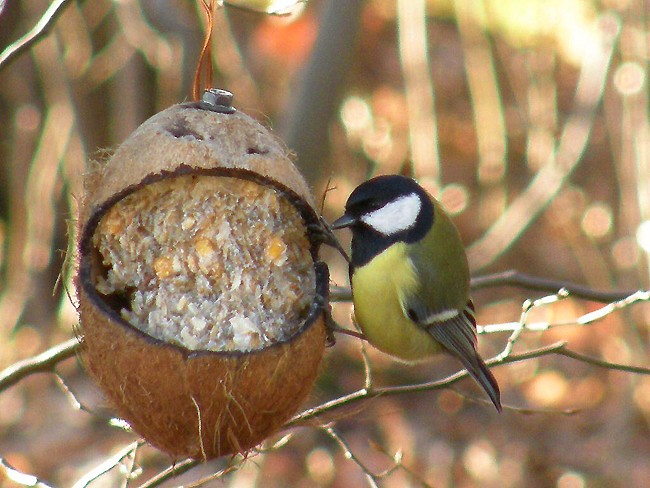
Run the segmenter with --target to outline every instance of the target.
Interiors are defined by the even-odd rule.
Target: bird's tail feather
[[[496,379],[478,353],[476,349],[476,337],[475,326],[467,315],[463,313],[448,321],[435,324],[427,328],[429,332],[441,345],[461,362],[475,381],[483,388],[498,411],[501,412],[500,390]]]

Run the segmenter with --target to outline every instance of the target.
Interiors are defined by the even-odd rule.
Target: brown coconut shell
[[[83,340],[82,358],[88,372],[97,382],[120,416],[151,444],[175,457],[211,458],[248,451],[279,429],[293,415],[312,389],[324,351],[328,277],[327,266],[317,261],[318,237],[309,234],[317,282],[312,306],[301,330],[287,341],[248,353],[232,352],[193,351],[156,339],[137,329],[121,318],[118,311],[94,289],[94,274],[100,271],[101,261],[92,241],[93,234],[101,218],[114,203],[147,183],[175,175],[196,173],[237,177],[268,185],[283,193],[301,212],[307,229],[319,222],[309,187],[291,161],[281,143],[256,121],[239,112],[224,114],[201,109],[197,103],[175,105],[147,120],[123,143],[106,163],[98,164],[87,177],[83,202],[80,210],[78,292]]]

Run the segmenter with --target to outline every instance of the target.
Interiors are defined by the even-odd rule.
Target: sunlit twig
[[[85,488],[91,485],[95,481],[108,472],[119,466],[123,466],[123,462],[126,458],[127,460],[134,459],[138,449],[144,444],[144,441],[137,441],[127,446],[114,455],[110,457],[87,473],[74,484],[72,488]],[[132,471],[131,467],[126,471]]]
[[[384,447],[376,443],[371,442],[371,446],[375,448],[379,452],[385,455],[391,459],[399,468],[405,472],[415,480],[416,480],[418,484],[424,488],[433,488],[412,469],[403,463],[403,453],[400,448],[395,454],[389,453]]]
[[[0,392],[12,386],[27,376],[35,373],[52,371],[55,366],[60,362],[75,355],[79,349],[81,345],[76,337],[53,347],[42,353],[30,358],[17,362],[0,372]]]
[[[65,395],[72,406],[75,410],[84,411],[88,413],[92,413],[79,401],[75,395],[68,386],[63,378],[59,374],[54,373],[55,378],[59,386]]]
[[[470,286],[473,291],[477,290],[507,286],[528,290],[550,293],[555,293],[561,289],[566,289],[572,297],[603,303],[622,300],[636,293],[638,290],[599,290],[585,285],[523,273],[516,270],[509,270],[501,272],[472,277]],[[349,301],[353,298],[349,287],[333,286],[329,289],[331,302]]]
[[[50,488],[52,486],[42,481],[35,476],[21,472],[10,465],[5,459],[0,457],[0,469],[8,479],[22,486],[40,488]]]
[[[0,70],[6,67],[22,53],[30,48],[50,31],[54,26],[56,20],[63,12],[67,6],[74,2],[71,0],[55,0],[47,9],[39,21],[35,24],[33,28],[20,38],[8,46],[4,50],[0,55]]]
[[[541,332],[549,330],[553,328],[569,326],[580,326],[589,325],[621,309],[629,306],[635,303],[645,301],[650,301],[650,290],[648,291],[639,291],[633,292],[620,300],[610,303],[596,310],[580,316],[575,319],[561,322],[540,322],[526,323],[525,330],[530,331]],[[479,334],[487,334],[503,332],[512,332],[520,328],[520,322],[506,322],[508,323],[493,324],[478,326],[477,330]]]
[[[627,372],[637,374],[650,375],[650,368],[632,366],[620,364],[602,360],[578,353],[565,348],[562,348],[555,352],[556,354],[568,357],[579,361],[585,363],[607,369]]]
[[[515,344],[526,327],[528,314],[535,308],[555,303],[568,297],[568,293],[563,287],[558,293],[535,300],[526,300],[522,307],[522,311],[518,325],[513,331],[508,339],[503,351],[496,357],[496,361],[501,361],[506,358],[511,354]]]
[[[239,459],[237,463],[233,463],[228,466],[198,480],[190,484],[185,485],[186,488],[197,488],[205,485],[211,481],[222,479],[226,475],[238,470],[243,466],[247,459]]]
[[[634,294],[637,290],[599,290],[585,285],[523,273],[516,270],[508,270],[501,272],[485,275],[476,276],[471,279],[471,286],[472,290],[477,290],[502,286],[509,286],[529,290],[551,293],[555,293],[561,289],[565,289],[573,297],[602,303],[622,300]]]
[[[165,482],[190,470],[200,464],[200,460],[190,459],[184,460],[174,464],[148,480],[139,487],[142,488],[152,488],[160,486]]]
[[[443,379],[424,383],[385,387],[369,389],[363,388],[320,405],[303,411],[294,416],[284,427],[312,424],[316,419],[323,417],[341,409],[361,405],[367,402],[383,396],[392,396],[436,390],[447,388],[468,376],[466,371],[462,370]],[[518,354],[511,354],[500,360],[495,358],[485,362],[490,366],[495,366],[528,360],[555,354],[568,357],[600,367],[607,369],[619,370],[639,374],[650,375],[650,368],[636,367],[604,361],[588,357],[567,349],[565,340],[547,346],[531,350]]]
[[[345,458],[355,463],[364,473],[371,487],[379,486],[377,484],[379,479],[389,476],[391,474],[400,466],[401,458],[395,458],[393,465],[386,470],[376,473],[372,472],[352,451],[350,447],[344,439],[330,426],[327,426],[322,429],[339,445],[342,450]]]
[[[477,5],[473,0],[454,0],[452,3],[459,32],[463,53],[464,63],[474,121],[474,129],[476,134],[478,163],[477,161],[478,180],[485,189],[494,195],[503,193],[503,185],[500,185],[506,174],[507,150],[507,131],[505,121],[505,109],[490,38],[486,31],[477,25],[476,13]],[[505,202],[504,194],[498,199]],[[489,124],[484,123],[489,120]]]
[[[625,292],[621,291],[603,292],[574,284],[511,272],[475,278],[474,284],[476,288],[503,286],[517,286],[538,291],[550,289],[560,290],[555,294],[528,301],[522,306],[522,314],[518,322],[480,326],[479,333],[512,332],[505,350],[501,354],[486,362],[490,366],[513,363],[555,354],[573,359],[594,366],[631,373],[650,375],[650,368],[614,363],[585,355],[568,349],[566,342],[560,342],[544,347],[517,354],[512,353],[516,341],[524,331],[542,331],[565,325],[588,325],[635,303],[650,301],[650,291]],[[439,380],[422,383],[376,388],[373,383],[371,367],[364,353],[365,373],[364,388],[339,397],[299,413],[284,425],[285,429],[300,426],[320,426],[330,418],[340,418],[342,411],[356,411],[365,408],[368,402],[383,396],[393,396],[448,388],[468,375],[464,370]],[[27,376],[39,372],[52,372],[58,363],[72,356],[79,350],[81,344],[76,337],[29,359],[21,361],[5,369],[0,375],[0,391],[8,388]],[[560,323],[527,323],[528,314],[533,308],[552,304],[569,296],[574,296],[595,301],[614,300],[595,311],[583,315],[573,320]],[[145,482],[142,487],[155,487],[195,467],[200,461],[188,459],[174,465]],[[92,481],[122,462],[125,451],[113,457],[82,478],[78,483]],[[199,485],[221,477],[236,469],[240,465],[231,464],[221,470],[198,481]],[[65,391],[71,396],[75,408],[84,409],[57,374],[58,380]],[[378,475],[367,470],[366,475],[371,486],[377,482]],[[508,407],[518,412],[529,413],[530,409],[518,407]],[[559,413],[570,414],[575,410],[567,410]],[[329,436],[337,436],[332,429]],[[43,484],[27,486],[48,486]]]

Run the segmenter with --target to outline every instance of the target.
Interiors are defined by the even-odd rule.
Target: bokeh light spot
[[[619,66],[614,75],[614,84],[616,88],[622,95],[627,96],[633,95],[640,92],[645,82],[645,73],[643,68],[636,62],[625,62]]]
[[[316,448],[307,455],[306,462],[308,472],[312,479],[321,486],[328,485],[333,480],[334,474],[334,463],[330,452],[323,448]]]
[[[562,374],[556,371],[546,371],[537,375],[526,389],[526,396],[531,403],[547,407],[557,405],[563,400],[568,390],[568,382]]]
[[[341,108],[340,115],[341,120],[349,136],[360,134],[368,128],[372,122],[372,116],[369,105],[361,98],[356,96],[351,96],[345,100]]]
[[[459,184],[450,184],[444,187],[440,193],[440,200],[446,211],[451,215],[456,215],[462,213],[467,208],[469,201],[469,193],[466,186]]]
[[[607,204],[599,202],[589,206],[584,213],[581,224],[583,232],[590,237],[596,239],[604,237],[611,231],[613,218],[611,208]]]
[[[557,485],[556,483],[557,488],[583,488],[587,485],[583,475],[579,473],[571,471],[567,471],[558,478]]]
[[[625,270],[633,268],[638,265],[639,255],[639,248],[635,239],[632,237],[626,236],[628,237],[623,237],[615,242],[611,251],[615,265],[621,270]]]
[[[581,408],[591,408],[595,406],[603,400],[605,393],[605,388],[602,382],[598,379],[594,377],[588,377],[578,382],[573,389],[572,387],[574,398],[578,400]]]
[[[639,225],[637,229],[636,236],[637,241],[640,247],[646,252],[650,253],[650,220],[646,220]]]
[[[478,440],[470,445],[465,451],[463,455],[463,463],[466,469],[476,480],[484,482],[495,479],[498,475],[498,464],[495,455],[494,447],[487,440]]]

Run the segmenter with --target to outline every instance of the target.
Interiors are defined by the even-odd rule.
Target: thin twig
[[[486,30],[479,26],[480,22],[476,17],[477,5],[473,0],[453,0],[452,4],[460,36],[467,83],[471,100],[470,105],[472,109],[476,136],[478,161],[477,166],[478,179],[483,191],[488,191],[494,196],[496,192],[503,194],[503,181],[506,174],[507,152],[507,133],[505,119],[505,109],[490,38]],[[489,124],[484,123],[489,120]]]
[[[39,372],[47,372],[52,371],[57,364],[62,361],[75,355],[80,348],[81,344],[76,337],[53,347],[38,355],[18,362],[4,369],[0,374],[0,391],[3,391],[15,384],[28,375]]]
[[[365,388],[306,410],[294,416],[284,427],[290,427],[307,424],[327,414],[331,414],[335,410],[366,402],[382,396],[391,396],[435,390],[449,387],[469,375],[466,370],[462,370],[443,379],[424,383],[376,388],[370,390]],[[512,354],[501,360],[494,358],[485,362],[490,366],[496,366],[524,361],[554,354],[565,356],[583,362],[607,369],[618,370],[638,374],[650,375],[650,368],[638,367],[619,364],[600,360],[574,352],[566,348],[567,342],[560,341],[547,346],[531,350],[518,354]]]
[[[340,409],[369,401],[382,396],[391,396],[447,388],[469,375],[464,369],[443,379],[424,383],[368,389],[364,388],[308,409],[295,415],[285,426],[287,428],[307,424],[324,415]],[[495,359],[486,362],[493,366],[518,362],[555,353],[555,351],[565,347],[566,342],[558,342],[551,345],[518,354],[513,354],[498,363]]]
[[[523,332],[527,325],[527,319],[530,312],[535,308],[551,304],[568,297],[568,293],[565,289],[561,289],[558,293],[553,295],[544,297],[536,300],[526,300],[522,307],[522,311],[518,325],[513,331],[507,341],[506,345],[501,353],[496,357],[497,361],[501,361],[511,354],[515,344]]]
[[[370,390],[374,387],[373,374],[372,369],[370,363],[365,342],[361,340],[360,344],[361,350],[364,366],[364,387],[366,390]]]
[[[222,478],[226,475],[238,470],[242,467],[247,460],[245,459],[240,459],[237,464],[232,464],[216,472],[202,478],[190,484],[185,485],[185,488],[197,488],[206,484],[211,481],[218,480]]]
[[[542,322],[526,323],[524,328],[528,331],[543,332],[553,328],[569,326],[584,326],[589,325],[621,309],[641,301],[650,301],[650,291],[636,291],[622,299],[608,304],[598,309],[580,316],[575,319],[561,322],[549,323],[551,322]],[[512,332],[521,328],[521,322],[510,322],[506,323],[477,326],[477,332],[480,334],[487,334],[505,332]]]
[[[137,441],[127,446],[114,455],[110,457],[99,465],[87,473],[74,484],[72,488],[87,488],[92,483],[102,476],[116,467],[122,464],[123,460],[132,456],[135,456],[138,448],[143,445],[144,441]]]
[[[124,460],[123,465],[124,477],[122,483],[121,488],[128,488],[130,481],[137,479],[141,475],[143,471],[141,467],[137,463],[137,448],[133,450],[131,455],[127,456]],[[144,443],[144,440],[140,440],[139,443]]]
[[[556,408],[525,407],[508,404],[503,404],[503,410],[506,411],[520,413],[529,415],[532,414],[541,414],[548,415],[550,414],[567,416],[574,415],[584,410],[585,409],[575,407],[562,409]],[[485,398],[473,396],[465,393],[455,388],[450,388],[454,393],[469,402],[473,403],[477,403],[482,405],[491,406],[492,402]]]
[[[164,482],[169,480],[186,472],[200,464],[200,460],[190,459],[186,459],[179,462],[162,471],[158,474],[148,480],[139,487],[142,488],[152,488],[160,486]]]
[[[72,406],[76,410],[82,411],[93,414],[89,409],[88,409],[78,400],[76,396],[68,386],[64,379],[58,374],[54,373],[55,378],[57,383]]]
[[[350,447],[344,439],[330,426],[323,427],[323,429],[339,446],[342,450],[345,458],[356,464],[364,473],[371,487],[378,486],[377,484],[378,480],[390,475],[399,467],[399,463],[394,463],[391,467],[384,471],[377,473],[372,472],[352,451]]]
[[[638,290],[597,290],[588,286],[566,281],[531,275],[514,270],[510,270],[496,273],[472,277],[470,285],[472,290],[477,290],[507,286],[548,293],[555,293],[565,288],[572,297],[603,303],[622,300],[638,292]],[[332,286],[330,290],[330,298],[331,302],[351,301],[352,295],[350,287]]]
[[[0,55],[0,70],[6,67],[22,53],[30,48],[50,31],[54,26],[56,20],[63,12],[67,6],[74,2],[71,0],[55,0],[46,10],[41,18],[32,29],[20,38],[5,48]]]
[[[578,353],[568,349],[563,348],[555,351],[555,354],[565,356],[579,361],[606,369],[622,371],[637,374],[650,375],[650,368],[632,366],[609,362]]]
[[[9,480],[22,486],[40,488],[50,488],[52,486],[42,481],[35,476],[21,472],[9,464],[4,458],[0,457],[0,469]]]
[[[412,469],[407,466],[403,463],[403,453],[401,449],[397,451],[393,456],[382,446],[376,443],[371,442],[371,446],[375,448],[379,452],[385,455],[391,459],[395,464],[399,465],[399,468],[405,472],[414,480],[424,488],[434,488],[422,478],[421,476]]]
[[[630,294],[630,295],[608,304],[599,309],[584,315],[577,319],[577,322],[581,325],[586,325],[602,318],[618,310],[640,301],[650,301],[650,290],[644,291],[640,290]]]
[[[610,291],[602,290],[596,290],[588,286],[565,281],[536,276],[520,272],[516,270],[509,270],[507,271],[485,275],[476,276],[471,279],[471,286],[472,290],[478,290],[488,288],[493,288],[499,286],[508,286],[543,292],[554,293],[561,289],[566,289],[571,296],[583,299],[602,303],[616,301],[624,299],[637,292],[637,290],[614,290]]]

